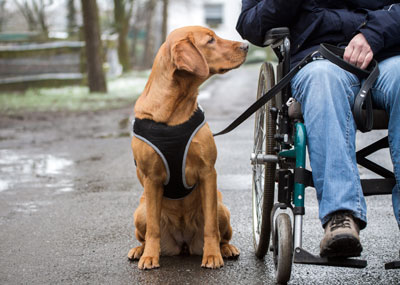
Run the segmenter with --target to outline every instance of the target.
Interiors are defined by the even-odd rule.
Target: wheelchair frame
[[[311,172],[306,169],[306,130],[301,118],[291,118],[287,103],[292,96],[288,85],[274,98],[256,112],[255,117],[254,145],[251,160],[253,167],[253,233],[256,257],[263,258],[269,249],[273,251],[276,277],[278,283],[287,283],[290,278],[292,263],[322,265],[361,268],[367,267],[367,262],[361,259],[341,258],[323,258],[310,253],[302,247],[303,218],[305,211],[304,205],[305,187],[312,186],[312,179]],[[395,184],[394,173],[367,159],[366,156],[388,146],[388,136],[356,152],[357,163],[382,176],[383,179],[361,179],[364,196],[390,194]],[[271,46],[279,61],[277,68],[277,81],[281,80],[290,70],[290,44],[288,28],[276,28],[267,32],[265,46]],[[263,95],[275,85],[275,76],[271,63],[266,62],[261,65],[257,95],[257,99]],[[400,268],[400,260],[385,264],[385,269]],[[290,215],[293,216],[294,225],[292,230]],[[272,246],[269,248],[270,236],[272,232]],[[274,197],[277,191],[277,201],[274,205]]]

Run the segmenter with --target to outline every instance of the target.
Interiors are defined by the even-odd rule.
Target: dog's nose
[[[247,52],[249,48],[249,44],[247,43],[242,43],[240,47],[240,49],[245,50],[243,51]]]

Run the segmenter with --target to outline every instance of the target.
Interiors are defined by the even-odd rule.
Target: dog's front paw
[[[240,255],[240,251],[234,246],[230,244],[222,244],[221,247],[221,255],[225,258],[236,258]]]
[[[142,256],[139,261],[138,266],[139,269],[151,269],[158,268],[160,267],[159,262],[159,256]]]
[[[213,269],[217,269],[218,268],[223,267],[224,263],[222,257],[220,253],[213,255],[203,255],[202,264],[201,266],[205,268]]]
[[[128,259],[132,260],[136,260],[140,258],[142,255],[144,250],[144,246],[142,245],[131,249],[128,254]]]

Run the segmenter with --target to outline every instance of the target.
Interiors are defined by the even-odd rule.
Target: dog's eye
[[[215,39],[214,37],[210,37],[212,38],[206,43],[210,44],[214,43]]]

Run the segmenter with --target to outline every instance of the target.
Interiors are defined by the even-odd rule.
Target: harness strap
[[[373,121],[372,112],[372,100],[369,91],[379,74],[378,64],[374,59],[369,66],[373,71],[363,70],[358,68],[346,62],[342,58],[344,53],[344,49],[326,44],[321,44],[319,49],[309,54],[305,57],[288,73],[274,86],[269,91],[264,94],[229,125],[221,131],[213,135],[214,137],[228,133],[237,127],[271,99],[290,83],[290,81],[297,73],[301,69],[307,64],[312,61],[317,54],[321,54],[327,59],[344,69],[356,75],[360,80],[366,77],[367,78],[362,85],[360,91],[356,97],[353,111],[356,122],[361,131],[365,132],[371,130]],[[362,110],[365,102],[366,102],[366,115],[363,116]]]

